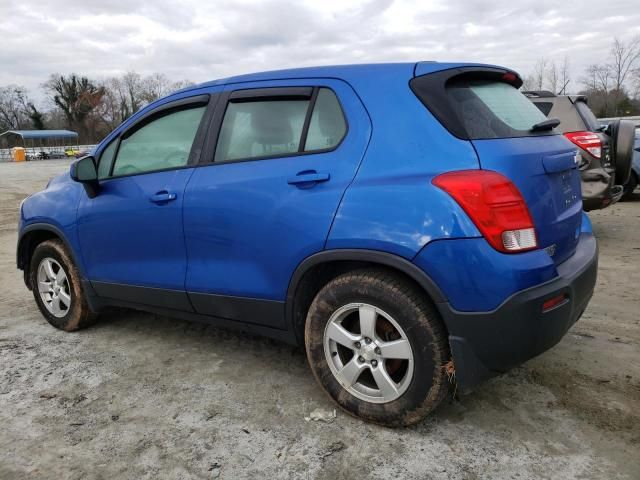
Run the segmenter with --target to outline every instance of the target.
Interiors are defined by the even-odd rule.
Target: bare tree
[[[626,43],[615,37],[611,49],[611,61],[610,68],[613,85],[614,109],[616,115],[619,115],[621,97],[626,96],[624,90],[626,81],[630,75],[634,71],[634,67],[640,58],[640,35]]]
[[[534,90],[543,90],[544,85],[547,71],[547,63],[546,58],[542,57],[538,59],[535,65],[533,74]]]
[[[105,92],[103,87],[99,87],[92,81],[86,77],[71,74],[67,77],[60,75],[52,75],[45,85],[55,105],[61,109],[65,116],[69,127],[77,131],[82,141],[95,141],[95,131],[94,120],[92,114],[96,108],[100,106]]]
[[[558,92],[559,76],[559,72],[555,61],[552,61],[549,65],[547,72],[547,82],[549,89],[552,93],[557,94]]]
[[[568,56],[565,56],[562,64],[560,68],[560,88],[557,94],[567,94],[567,88],[570,82],[570,65]]]
[[[0,132],[9,129],[22,129],[30,127],[29,108],[30,102],[29,102],[25,88],[17,85],[8,85],[10,86],[0,87]]]
[[[615,90],[622,90],[627,79],[640,59],[640,36],[633,39],[626,44],[616,37],[614,40],[611,50],[612,63],[611,61],[612,78]]]

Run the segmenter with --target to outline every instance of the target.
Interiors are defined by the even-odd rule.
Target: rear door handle
[[[330,180],[330,173],[319,173],[315,171],[305,171],[299,173],[294,177],[288,178],[287,183],[291,185],[295,185],[314,184]]]
[[[161,191],[149,197],[150,201],[157,204],[162,204],[167,203],[176,199],[178,196],[174,193],[166,191]]]

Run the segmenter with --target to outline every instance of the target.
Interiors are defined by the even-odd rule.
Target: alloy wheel
[[[388,314],[375,306],[363,303],[353,303],[341,307],[329,318],[324,333],[324,351],[327,362],[335,378],[349,393],[362,400],[373,403],[387,403],[398,399],[409,387],[413,375],[414,357],[410,343],[405,333],[398,323]]]
[[[37,273],[38,291],[43,304],[48,311],[56,317],[61,318],[67,314],[71,306],[71,291],[69,281],[65,272],[61,265],[53,258],[47,257],[42,259],[38,267]]]

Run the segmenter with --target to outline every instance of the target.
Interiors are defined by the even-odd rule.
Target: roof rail
[[[546,90],[542,90],[538,91],[523,91],[522,93],[526,96],[532,98],[547,98],[556,97],[556,96],[553,92]]]

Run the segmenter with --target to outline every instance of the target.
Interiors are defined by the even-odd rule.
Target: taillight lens
[[[484,170],[467,170],[445,173],[433,178],[432,183],[452,196],[469,216],[485,238],[496,250],[507,253],[521,252],[537,248],[537,240],[534,225],[527,206],[519,190],[509,179],[496,172]]]
[[[593,132],[583,131],[576,132],[570,132],[564,134],[571,142],[590,153],[593,157],[600,159],[602,154],[602,143],[599,136]]]

